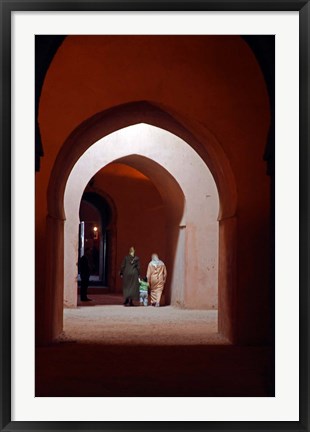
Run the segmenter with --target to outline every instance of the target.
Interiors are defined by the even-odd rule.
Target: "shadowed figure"
[[[124,259],[121,266],[120,275],[123,279],[123,284],[124,306],[133,306],[133,300],[139,300],[139,288],[140,266],[140,262],[139,257],[136,256],[134,247],[129,248],[129,254]]]
[[[81,283],[80,294],[81,301],[92,301],[90,300],[92,299],[88,298],[87,293],[90,275],[90,266],[89,262],[90,254],[90,250],[91,249],[87,248],[84,255],[80,258],[79,263],[79,271],[81,279]]]

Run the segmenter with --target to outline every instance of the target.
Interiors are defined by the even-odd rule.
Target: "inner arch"
[[[185,142],[167,131],[145,124],[138,124],[115,132],[99,140],[85,152],[75,165],[69,177],[66,187],[64,205],[66,217],[65,226],[65,265],[64,272],[65,304],[72,307],[76,306],[76,269],[74,265],[76,261],[76,228],[78,224],[78,206],[86,185],[99,170],[113,162],[124,163],[140,171],[152,180],[162,197],[167,217],[167,254],[170,260],[169,264],[171,278],[170,282],[169,303],[186,307],[217,308],[218,234],[217,218],[219,207],[219,200],[214,180],[208,168],[195,151]],[[180,163],[175,165],[176,154]]]
[[[187,122],[180,115],[170,111],[167,107],[162,107],[152,102],[146,101],[138,101],[119,105],[98,113],[81,123],[69,136],[63,145],[57,157],[53,168],[48,187],[48,213],[52,218],[65,219],[63,200],[66,181],[73,167],[85,151],[95,142],[99,141],[102,137],[111,135],[130,126],[134,126],[140,123],[156,127],[171,133],[188,143],[206,163],[214,178],[220,198],[220,203],[218,219],[223,220],[235,216],[237,199],[237,192],[234,175],[229,162],[221,146],[214,135],[207,128],[198,128],[196,124]],[[192,130],[201,130],[199,136],[193,135]],[[207,143],[206,147],[203,143]]]

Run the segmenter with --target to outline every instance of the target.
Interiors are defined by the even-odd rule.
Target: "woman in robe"
[[[150,285],[151,295],[151,305],[159,308],[162,294],[166,280],[167,272],[165,264],[161,261],[156,253],[152,253],[152,259],[148,266],[147,275],[147,279]]]
[[[134,247],[129,248],[129,253],[123,260],[120,272],[120,275],[123,279],[123,284],[124,306],[134,306],[133,300],[139,300],[139,288],[140,266],[140,262],[139,257],[136,256]]]

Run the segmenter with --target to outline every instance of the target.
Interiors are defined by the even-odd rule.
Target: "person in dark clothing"
[[[133,300],[139,300],[139,288],[140,266],[140,262],[139,257],[136,256],[134,247],[131,247],[129,251],[129,255],[126,256],[123,261],[121,266],[120,275],[123,279],[123,284],[124,306],[134,306]]]
[[[89,256],[90,251],[89,248],[87,248],[84,255],[80,258],[79,263],[79,271],[81,280],[80,297],[81,301],[92,301],[90,300],[92,299],[88,298],[87,293],[90,275]]]

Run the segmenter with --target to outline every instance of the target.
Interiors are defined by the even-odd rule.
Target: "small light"
[[[98,229],[95,225],[95,227],[93,227],[93,231],[96,232],[98,231]]]

